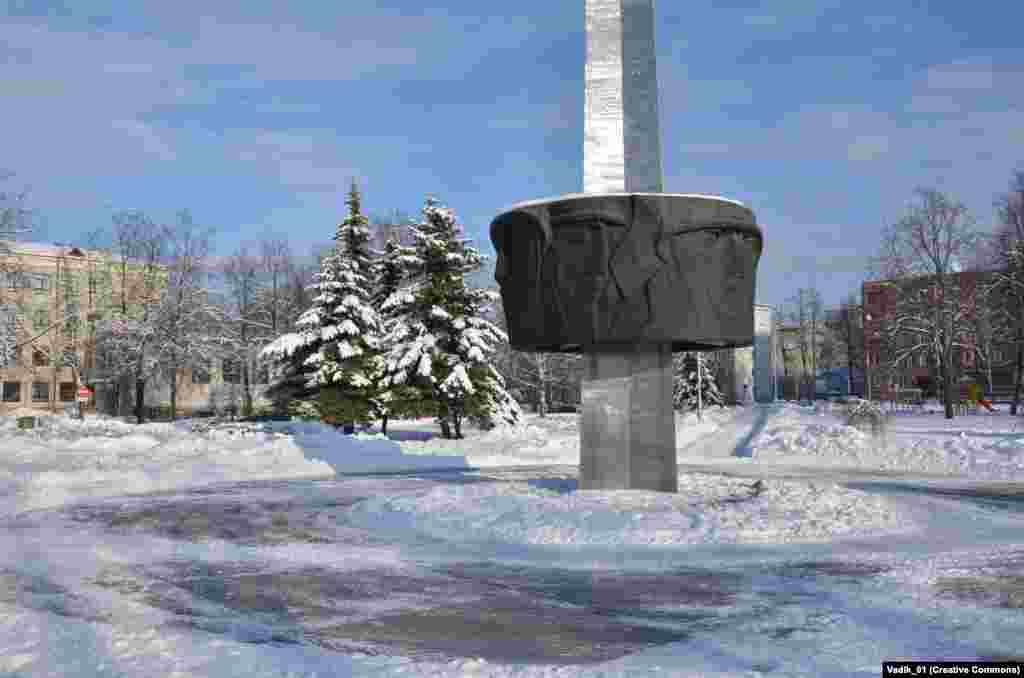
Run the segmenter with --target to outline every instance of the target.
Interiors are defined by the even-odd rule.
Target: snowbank
[[[380,472],[438,468],[562,465],[574,467],[579,463],[578,414],[557,414],[543,418],[527,414],[519,426],[501,426],[485,432],[468,427],[462,440],[444,440],[431,419],[391,422],[388,438],[374,431],[347,436],[319,423],[279,422],[256,424],[185,422],[136,425],[101,416],[77,420],[61,415],[42,415],[33,431],[17,431],[14,417],[0,417],[0,512],[55,506],[79,498],[168,490],[227,481],[328,477],[336,473]],[[677,446],[681,461],[744,464],[750,471],[760,466],[792,466],[916,472],[968,479],[1024,479],[1024,433],[1010,416],[968,415],[947,421],[938,414],[901,414],[891,417],[885,441],[844,424],[837,413],[786,403],[745,408],[709,408],[700,422],[694,413],[677,414]]]
[[[375,498],[361,503],[349,512],[362,527],[376,533],[388,531],[412,531],[448,541],[517,544],[556,544],[570,546],[674,546],[707,543],[751,543],[806,542],[870,534],[909,532],[917,529],[917,519],[885,498],[826,484],[770,480],[748,482],[698,474],[681,476],[679,495],[640,491],[579,491],[566,494],[524,483],[490,483],[439,486],[421,494]]]

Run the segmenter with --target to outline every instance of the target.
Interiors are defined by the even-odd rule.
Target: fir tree
[[[414,254],[405,260],[405,269],[422,277],[413,284],[393,294],[381,307],[389,316],[384,341],[388,348],[383,385],[386,390],[409,386],[418,393],[421,401],[429,404],[446,438],[452,438],[452,424],[455,438],[462,438],[461,425],[465,416],[482,428],[489,428],[499,421],[516,424],[521,414],[518,405],[505,389],[504,379],[491,364],[496,345],[507,341],[507,335],[495,325],[481,316],[486,307],[496,299],[495,293],[466,287],[464,275],[480,268],[485,258],[458,236],[461,229],[452,211],[427,198],[423,211],[423,221],[413,229]]]
[[[334,309],[330,329],[322,332],[324,341],[315,357],[311,356],[310,363],[318,367],[317,380],[320,385],[319,401],[321,414],[325,419],[348,426],[355,422],[369,423],[376,411],[376,384],[382,363],[378,354],[380,329],[379,318],[370,298],[372,263],[370,255],[368,221],[361,211],[360,197],[354,180],[347,201],[349,215],[337,227],[335,252],[337,277],[335,293],[341,300]]]
[[[268,391],[276,402],[307,400],[320,395],[322,385],[332,386],[316,403],[329,411],[320,414],[345,422],[367,419],[374,379],[372,366],[379,327],[379,319],[373,307],[368,304],[368,229],[361,213],[358,193],[354,183],[348,199],[349,215],[336,229],[334,250],[325,257],[310,289],[313,294],[312,305],[296,321],[295,330],[276,339],[262,351],[262,357],[279,361],[283,367],[281,376]],[[341,397],[346,390],[350,390],[351,398]]]
[[[709,367],[706,354],[699,352],[684,352],[675,355],[673,359],[674,367],[674,388],[673,399],[674,409],[686,411],[696,411],[698,407],[698,380],[700,383],[701,405],[705,407],[712,405],[724,406],[724,400],[718,388],[713,369]]]
[[[375,282],[371,298],[374,308],[381,309],[386,301],[399,291],[413,276],[419,260],[413,248],[402,246],[397,236],[393,233],[386,241],[383,252],[373,267]],[[399,384],[385,387],[383,383],[384,372],[378,373],[377,396],[374,402],[376,416],[381,420],[381,432],[386,436],[389,418],[396,416],[428,416],[432,414],[429,401],[423,401],[420,392],[409,384]],[[393,306],[386,311],[380,311],[380,319],[383,327],[397,315]]]

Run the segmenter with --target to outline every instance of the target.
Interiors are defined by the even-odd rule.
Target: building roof
[[[14,252],[31,255],[59,257],[60,256],[96,256],[101,253],[94,251],[89,251],[73,245],[60,245],[53,243],[18,241],[0,240],[2,244]]]

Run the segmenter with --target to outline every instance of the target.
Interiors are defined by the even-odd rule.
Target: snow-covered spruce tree
[[[346,202],[350,213],[337,227],[335,251],[337,276],[335,294],[341,298],[333,313],[334,326],[322,333],[325,340],[318,353],[309,360],[318,368],[317,380],[320,385],[319,402],[322,418],[332,423],[343,423],[348,427],[355,423],[370,424],[378,409],[377,382],[383,363],[378,351],[381,328],[377,311],[371,301],[372,262],[370,257],[368,221],[361,211],[360,197],[354,181]]]
[[[458,237],[461,227],[457,224],[454,213],[428,197],[423,208],[423,221],[413,228],[415,259],[409,266],[423,278],[392,295],[383,305],[382,310],[389,315],[384,336],[384,345],[388,347],[383,385],[386,389],[407,384],[417,389],[423,400],[431,401],[444,436],[460,438],[462,420],[466,417],[482,428],[489,428],[499,421],[515,424],[521,415],[518,403],[506,392],[504,380],[491,363],[497,344],[507,341],[507,335],[481,315],[488,305],[496,300],[496,293],[467,287],[463,276],[480,267],[485,257]]]
[[[673,357],[674,367],[674,377],[673,400],[674,409],[686,411],[696,411],[698,407],[698,360],[700,365],[701,403],[704,407],[712,405],[724,406],[724,400],[718,388],[713,369],[708,363],[707,355],[702,352],[683,352],[677,354]]]
[[[277,338],[262,350],[261,357],[280,362],[281,374],[267,391],[280,409],[286,402],[290,410],[302,407],[319,411],[324,404],[328,412],[320,412],[321,416],[346,422],[367,420],[369,392],[373,377],[367,374],[379,322],[375,309],[367,303],[369,282],[366,273],[369,262],[366,222],[361,213],[358,193],[354,184],[348,200],[350,215],[337,227],[335,248],[322,261],[320,270],[309,289],[313,294],[312,305],[299,316],[294,331]],[[341,404],[338,391],[351,387],[351,405]],[[335,390],[321,397],[321,387],[329,383]]]
[[[393,233],[386,241],[382,252],[373,267],[374,281],[371,299],[374,308],[381,309],[386,301],[403,287],[411,282],[412,277],[417,273],[419,260],[414,248],[402,246],[397,236]],[[407,383],[383,386],[385,375],[382,370],[378,375],[376,406],[376,416],[381,420],[381,433],[387,436],[387,427],[390,417],[428,416],[432,414],[432,401],[423,399],[419,390]],[[390,321],[396,317],[396,307],[390,307],[387,311],[379,310],[382,327],[386,327]]]

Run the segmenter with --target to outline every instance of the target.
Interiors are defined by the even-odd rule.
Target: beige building
[[[134,411],[135,389],[130,379],[115,380],[97,369],[95,349],[96,323],[126,309],[130,317],[141,309],[154,285],[145,285],[143,269],[134,263],[125,266],[106,253],[51,243],[5,243],[11,250],[0,255],[0,415],[24,409],[61,412],[75,404],[78,388],[85,384],[92,392],[84,410],[126,415]],[[178,370],[178,414],[241,409],[243,387],[239,365],[221,361],[204,371]],[[170,403],[170,375],[161,375],[147,380],[146,407],[167,411]],[[266,369],[253,365],[252,374],[254,402],[261,404],[267,380]]]
[[[33,243],[6,243],[10,250],[0,255],[0,383],[0,412],[26,408],[56,411],[75,402],[80,369],[90,367],[94,361],[93,340],[98,307],[98,270],[103,267],[97,256],[76,247]]]

